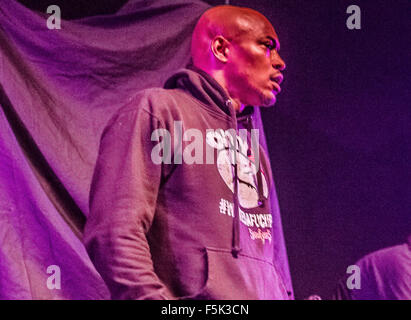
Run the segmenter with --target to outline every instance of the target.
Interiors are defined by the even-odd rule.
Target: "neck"
[[[245,105],[241,103],[239,99],[231,97],[229,92],[227,89],[226,81],[224,77],[223,72],[222,70],[210,70],[205,72],[209,73],[217,82],[227,93],[232,102],[233,107],[237,114],[243,111],[245,107]]]

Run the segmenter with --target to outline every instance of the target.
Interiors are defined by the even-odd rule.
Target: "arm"
[[[161,165],[154,164],[151,159],[151,151],[153,144],[151,140],[151,133],[160,126],[159,120],[155,118],[142,108],[127,109],[111,120],[103,134],[90,193],[90,211],[85,230],[84,241],[88,252],[97,270],[102,276],[109,288],[113,299],[172,299],[171,295],[155,273],[146,234],[152,222],[154,214],[161,177]]]

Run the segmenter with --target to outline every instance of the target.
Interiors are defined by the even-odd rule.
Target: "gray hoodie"
[[[114,299],[288,299],[287,290],[274,262],[273,223],[270,201],[270,188],[274,188],[268,159],[262,148],[255,144],[252,116],[254,108],[248,107],[240,115],[236,114],[225,91],[214,79],[199,70],[183,69],[171,77],[162,88],[148,89],[140,92],[111,119],[103,134],[90,194],[90,214],[86,224],[84,240],[91,259],[107,284]],[[229,132],[239,134],[230,140]]]

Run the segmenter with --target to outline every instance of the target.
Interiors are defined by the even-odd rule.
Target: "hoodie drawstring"
[[[233,232],[232,245],[232,249],[231,251],[234,258],[238,258],[238,255],[241,251],[242,250],[240,246],[240,232],[239,228],[240,228],[239,214],[238,193],[238,180],[237,167],[237,163],[235,163],[234,166],[234,196],[233,194],[234,200],[234,211]],[[233,161],[237,161],[236,156],[235,156]]]
[[[238,258],[239,253],[241,252],[240,241],[240,231],[239,210],[238,187],[237,149],[237,136],[234,136],[232,140],[233,141],[232,145],[230,142],[230,154],[233,154],[234,160],[233,166],[234,170],[233,177],[233,185],[234,189],[233,196],[233,205],[234,203],[233,212],[234,216],[233,220],[232,241],[232,247],[231,252],[234,258]],[[237,135],[237,121],[236,112],[232,106],[232,102],[229,98],[226,102],[226,105],[229,109],[235,132]]]
[[[233,185],[234,189],[233,196],[233,203],[234,205],[233,210],[234,217],[233,221],[232,240],[232,247],[231,252],[234,258],[238,258],[239,253],[241,252],[240,239],[240,229],[239,208],[238,185],[239,180],[238,177],[237,152],[237,136],[234,136],[232,141],[234,142],[230,145],[234,160],[233,168]],[[262,179],[262,171],[261,171],[259,155],[257,157],[254,153],[255,160],[258,164],[257,177],[256,185],[258,194],[258,206],[264,206],[264,193]],[[235,134],[237,134],[238,129],[236,112],[232,106],[232,102],[229,98],[226,102],[226,105],[230,111],[231,118],[233,122],[233,125],[235,130]],[[249,115],[246,123],[247,135],[251,137],[250,140],[254,139],[251,131],[253,128],[252,119]],[[257,145],[258,150],[259,148],[259,141],[250,141],[253,146]],[[252,151],[249,143],[247,141],[248,149],[247,153]]]

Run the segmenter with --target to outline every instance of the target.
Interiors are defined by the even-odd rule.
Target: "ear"
[[[228,57],[230,42],[222,36],[220,35],[214,38],[211,43],[211,49],[215,57],[220,61],[224,63],[226,63],[228,59]]]

